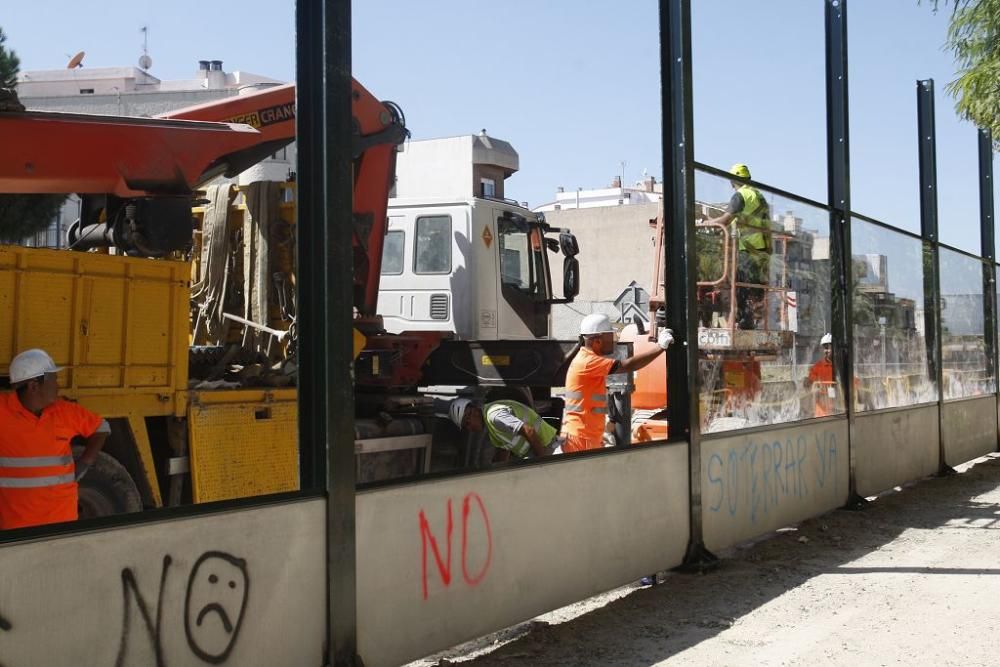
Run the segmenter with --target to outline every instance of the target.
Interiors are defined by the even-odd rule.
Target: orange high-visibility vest
[[[78,435],[88,437],[96,432],[102,422],[101,418],[75,403],[59,399],[37,416],[24,408],[14,392],[0,394],[0,529],[5,529],[75,520],[77,516],[78,487],[74,479],[75,468],[70,441]]]
[[[595,449],[602,446],[607,412],[607,402],[606,379],[616,360],[598,355],[588,348],[581,348],[567,371],[564,417],[562,431],[567,440],[563,447],[563,451],[577,451],[585,449]]]

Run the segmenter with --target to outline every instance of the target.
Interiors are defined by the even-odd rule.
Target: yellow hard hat
[[[751,178],[750,171],[747,165],[742,163],[737,163],[730,168],[729,173],[740,178],[748,179]]]

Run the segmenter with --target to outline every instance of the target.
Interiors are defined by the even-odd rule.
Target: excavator
[[[69,230],[68,247],[80,253],[0,245],[0,383],[14,354],[29,347],[46,347],[67,371],[60,381],[65,394],[110,419],[113,437],[81,488],[81,516],[92,516],[298,489],[295,383],[250,380],[244,384],[202,382],[192,374],[199,363],[192,352],[191,267],[205,256],[203,226],[212,208],[236,209],[243,220],[253,215],[244,193],[224,184],[213,203],[205,185],[215,176],[233,177],[295,139],[295,86],[282,85],[164,114],[152,119],[25,111],[8,104],[0,114],[0,139],[5,159],[0,162],[0,193],[75,193],[81,196],[80,220]],[[435,429],[434,400],[417,391],[418,386],[472,383],[503,389],[511,383],[546,388],[560,385],[568,346],[557,341],[450,341],[442,330],[386,334],[376,313],[389,193],[394,181],[396,149],[409,135],[399,106],[380,101],[355,80],[352,90],[354,177],[354,286],[358,479],[370,481],[430,470]],[[229,343],[253,330],[275,335],[294,356],[294,309],[283,302],[281,327],[233,315]],[[41,313],[35,295],[59,295],[66,303],[58,317]],[[297,224],[293,202],[280,201],[278,218],[285,231]],[[548,238],[539,245],[548,281],[546,251],[560,250],[560,243]],[[216,367],[234,360],[222,353],[208,364]],[[224,260],[235,266],[246,261],[233,252]],[[295,366],[285,357],[279,377]],[[284,242],[293,265],[294,243]],[[507,219],[493,223],[521,224],[525,221]],[[575,257],[566,257],[576,276]],[[225,228],[241,234],[239,224]]]

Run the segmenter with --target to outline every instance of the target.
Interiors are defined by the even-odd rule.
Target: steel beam
[[[933,79],[917,80],[918,146],[920,197],[921,233],[924,244],[925,341],[931,374],[937,384],[939,409],[943,410],[943,377],[940,326],[940,301],[938,211],[936,174],[936,139]],[[939,470],[944,473],[950,470],[945,463],[942,418],[939,418]]]
[[[693,127],[691,0],[660,0],[660,19],[661,98],[664,177],[667,189],[663,213],[667,230],[664,236],[665,294],[666,325],[674,331],[675,342],[667,352],[667,381],[669,438],[686,439],[689,445],[690,535],[685,561],[686,566],[700,569],[718,560],[704,548],[701,482],[701,440],[698,395],[697,311],[694,203],[695,197]]]
[[[325,488],[327,500],[327,539],[328,631],[326,664],[345,665],[357,664],[354,416],[352,327],[353,285],[352,227],[351,2],[343,0],[296,1],[297,44],[297,128],[299,197],[298,212],[298,287],[300,345],[299,384],[299,438],[303,488]]]
[[[993,186],[993,139],[991,131],[987,129],[980,129],[978,133],[980,208],[981,254],[985,261],[983,268],[985,338],[988,369],[994,380],[995,391],[1000,390],[997,336],[997,296],[995,250],[995,216]]]
[[[832,331],[836,349],[835,368],[849,423],[848,451],[849,469],[849,507],[858,508],[866,504],[856,491],[856,452],[853,446],[856,417],[854,407],[854,385],[853,292],[850,180],[847,9],[846,0],[825,0],[825,19],[827,135],[827,166],[831,245]]]

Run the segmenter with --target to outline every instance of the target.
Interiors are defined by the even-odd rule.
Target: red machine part
[[[387,200],[394,181],[397,146],[407,137],[403,117],[395,105],[380,101],[356,81],[352,83],[352,112],[356,132],[352,137],[354,161],[354,268],[355,306],[363,317],[376,314],[384,239],[387,228]],[[273,152],[280,146],[293,140],[295,136],[295,84],[286,84],[245,95],[241,95],[164,114],[163,118],[247,123],[260,132],[260,145],[257,150],[244,155],[231,156],[219,152],[220,162],[227,161],[225,173],[239,172]]]
[[[247,126],[45,112],[2,112],[0,116],[0,138],[4,159],[0,161],[0,192],[29,194],[46,193],[111,194],[121,197],[134,197],[148,194],[176,195],[190,193],[207,167],[221,155],[241,151],[260,143],[260,133]]]

